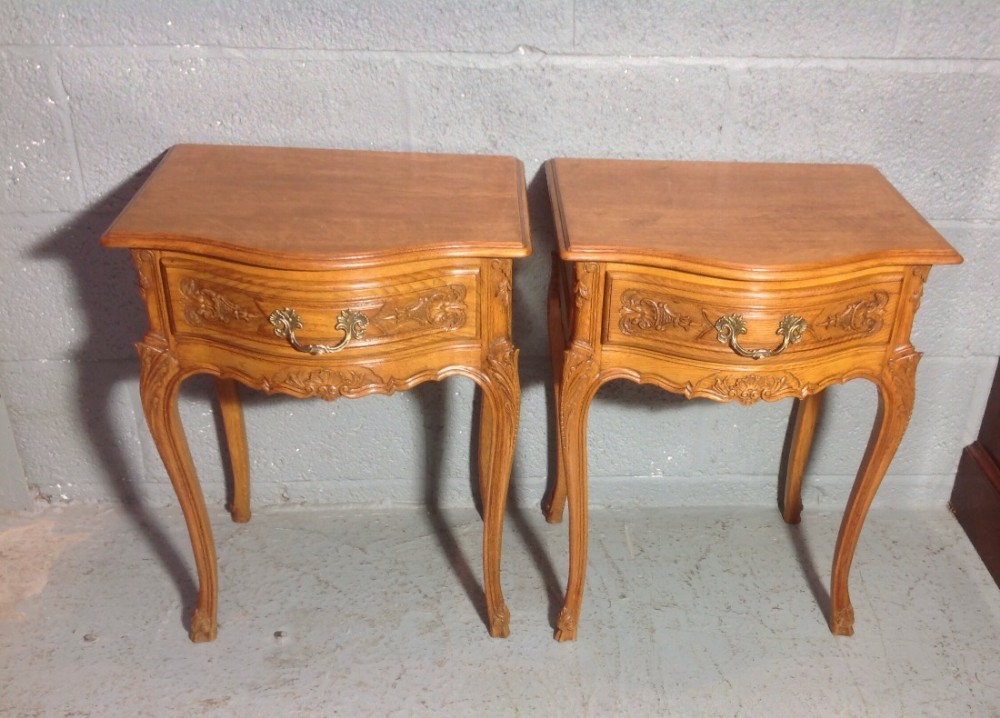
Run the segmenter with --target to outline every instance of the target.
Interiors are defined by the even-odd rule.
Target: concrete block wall
[[[933,270],[914,332],[922,359],[914,417],[878,501],[941,506],[947,499],[961,448],[975,437],[1000,347],[997,281],[1000,240],[1000,6],[993,0],[907,0],[744,3],[728,0],[657,3],[639,0],[500,0],[264,1],[24,0],[0,4],[0,388],[26,479],[6,477],[0,498],[26,494],[51,502],[110,501],[173,502],[172,490],[142,420],[133,343],[145,330],[131,265],[123,252],[101,250],[96,241],[166,148],[180,141],[511,154],[524,160],[531,188],[535,253],[515,268],[515,339],[522,349],[523,408],[513,483],[515,502],[537,504],[553,464],[544,314],[545,287],[553,243],[539,168],[549,156],[591,156],[872,163],[965,255],[965,265]],[[474,487],[474,392],[470,381],[453,379],[392,396],[330,403],[246,394],[255,503],[468,504]],[[590,421],[591,497],[596,504],[699,504],[772,503],[790,403],[739,406],[680,399],[650,388],[615,382],[597,395]],[[830,389],[804,495],[806,506],[843,504],[875,414],[875,389],[855,381]],[[225,481],[209,381],[195,377],[184,391],[182,411],[208,500],[220,502]]]

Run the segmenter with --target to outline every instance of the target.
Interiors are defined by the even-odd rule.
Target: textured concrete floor
[[[546,525],[537,511],[514,510],[507,520],[502,580],[512,615],[511,638],[489,639],[482,618],[478,518],[473,511],[261,509],[249,525],[232,525],[221,512],[213,515],[220,562],[220,632],[214,644],[191,644],[182,621],[193,590],[186,532],[178,510],[67,508],[29,516],[0,516],[0,716],[160,716],[497,715],[1000,716],[1000,593],[947,510],[900,513],[876,506],[864,530],[852,577],[857,633],[852,639],[830,636],[823,615],[837,516],[808,511],[800,528],[785,527],[774,509],[594,510],[587,590],[578,642],[560,645],[550,638],[566,567],[565,525]]]

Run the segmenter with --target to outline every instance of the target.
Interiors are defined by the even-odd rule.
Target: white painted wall
[[[878,500],[939,505],[946,501],[961,448],[975,437],[1000,347],[997,281],[1000,228],[1000,6],[993,0],[783,1],[689,0],[661,4],[637,0],[423,1],[24,0],[0,2],[0,381],[31,494],[53,501],[173,501],[173,495],[139,411],[134,342],[145,329],[132,269],[124,252],[101,250],[96,241],[163,150],[180,141],[512,154],[525,161],[532,194],[535,254],[515,267],[515,339],[522,348],[523,406],[514,480],[516,501],[538,501],[551,466],[544,300],[552,240],[538,169],[546,158],[562,155],[873,163],[966,256],[965,265],[933,270],[913,334],[923,352],[914,418]],[[469,503],[473,385],[455,378],[405,394],[332,404],[246,394],[256,502]],[[789,403],[738,406],[682,401],[648,387],[614,384],[599,393],[590,418],[591,495],[594,503],[772,503]],[[831,389],[806,487],[805,506],[844,501],[875,413],[874,389],[854,383]],[[182,408],[206,493],[215,502],[224,494],[208,381],[191,380]]]

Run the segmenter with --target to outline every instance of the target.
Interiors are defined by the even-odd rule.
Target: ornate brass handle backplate
[[[344,337],[340,342],[334,345],[312,344],[302,345],[295,336],[295,331],[303,327],[300,317],[294,309],[284,308],[272,312],[269,317],[269,321],[274,327],[274,332],[278,337],[286,338],[295,350],[313,355],[329,354],[338,352],[346,348],[353,339],[359,339],[364,336],[369,320],[363,313],[348,309],[343,310],[338,317],[335,328],[344,332]]]
[[[801,340],[802,334],[808,326],[805,320],[800,317],[791,314],[784,316],[775,333],[783,337],[780,345],[773,349],[755,349],[749,350],[742,347],[739,342],[739,336],[747,332],[746,324],[741,314],[731,314],[722,317],[716,321],[715,326],[718,341],[723,344],[728,344],[733,351],[740,356],[757,360],[781,354],[788,346]]]

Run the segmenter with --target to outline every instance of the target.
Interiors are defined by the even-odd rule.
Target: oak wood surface
[[[336,268],[349,261],[353,266],[388,259],[413,259],[457,256],[524,257],[530,252],[522,163],[511,157],[445,155],[319,149],[198,145],[177,145],[169,150],[149,178],[102,239],[105,246],[175,250],[274,267],[311,269]]]
[[[944,264],[960,262],[960,257],[874,167],[862,165],[694,162],[559,158],[547,162],[561,254],[568,261],[617,261],[668,267],[740,279],[766,279],[779,274],[782,278],[888,264]]]

